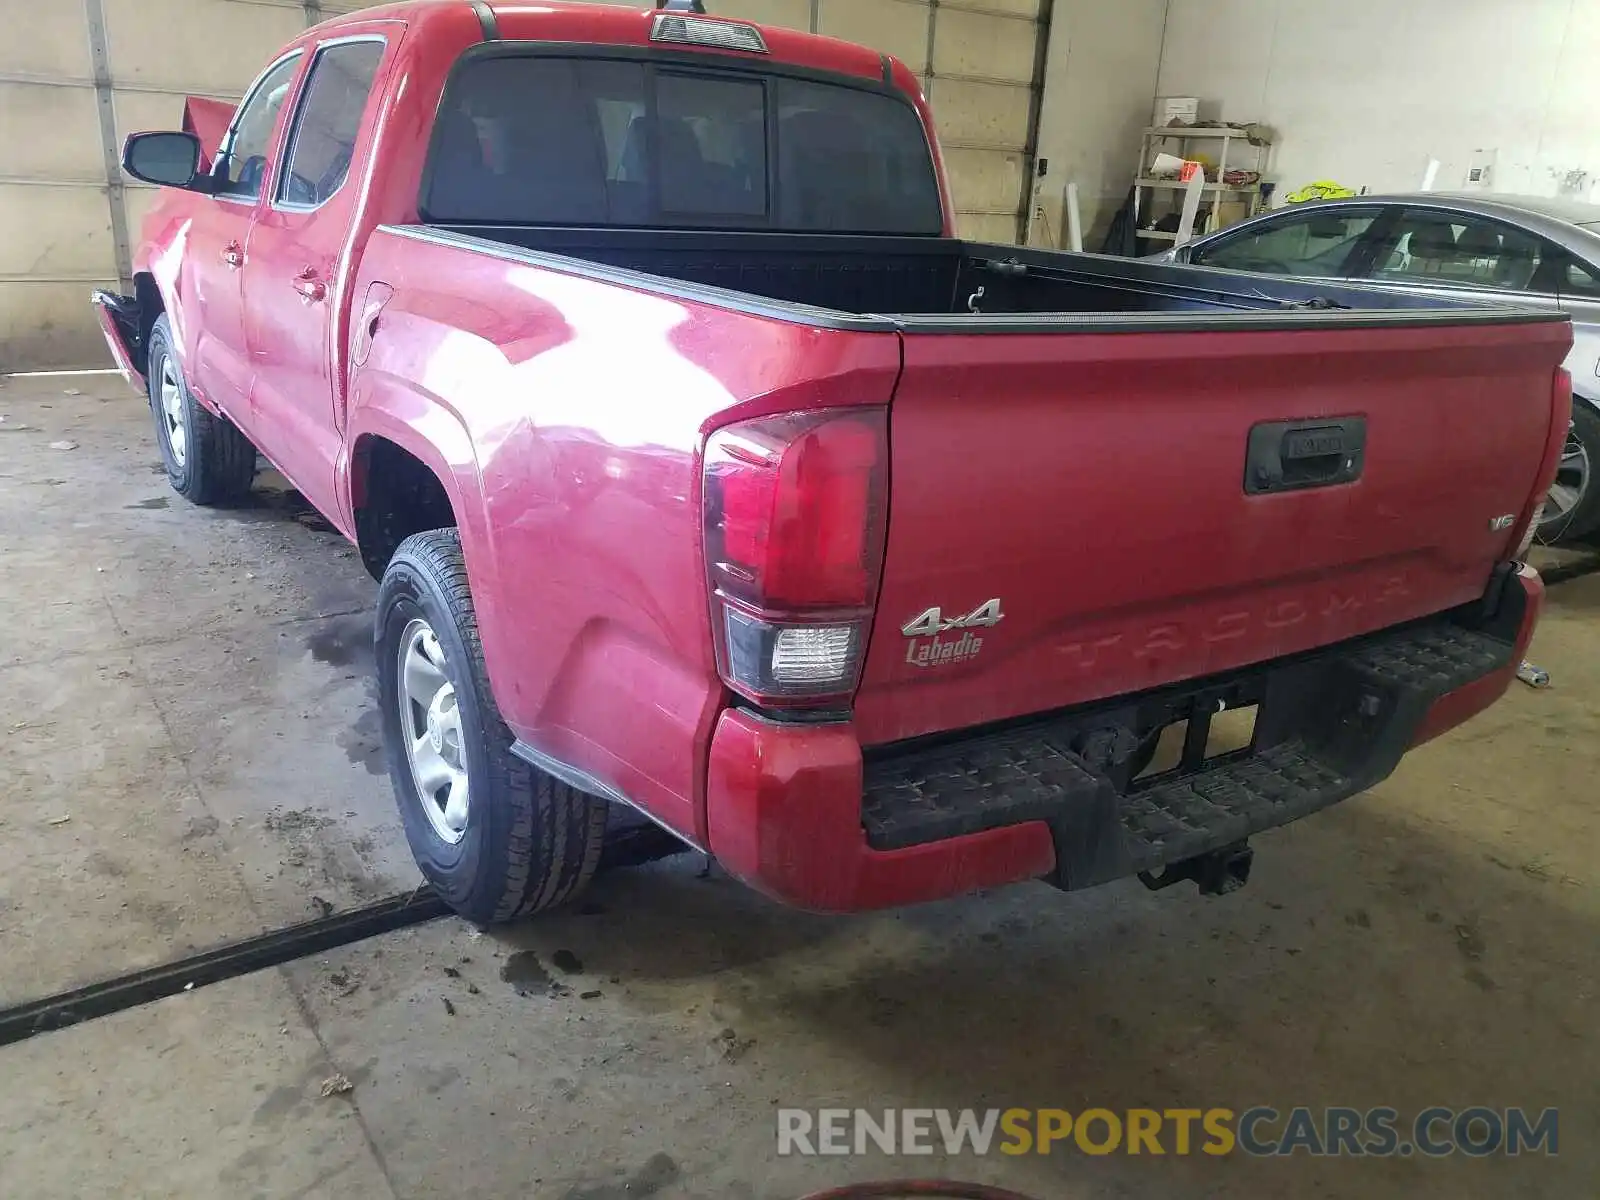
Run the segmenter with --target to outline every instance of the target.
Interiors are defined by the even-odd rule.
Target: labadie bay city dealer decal
[[[933,667],[973,661],[981,651],[985,640],[980,631],[993,628],[1004,619],[1001,599],[995,597],[967,615],[947,619],[939,607],[930,608],[906,623],[901,629],[907,640],[906,663],[919,668]]]

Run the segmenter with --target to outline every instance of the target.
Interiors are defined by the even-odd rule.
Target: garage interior
[[[906,910],[846,918],[805,915],[764,899],[691,854],[606,870],[577,907],[485,932],[430,908],[395,815],[371,681],[374,586],[355,551],[269,469],[239,510],[195,509],[169,493],[145,402],[114,373],[87,299],[94,288],[128,292],[139,225],[158,193],[121,173],[120,142],[133,130],[177,128],[186,95],[236,101],[282,43],[353,4],[267,0],[0,0],[11,35],[0,49],[0,637],[0,759],[9,782],[0,824],[0,1195],[17,1196],[501,1197],[792,1200],[855,1181],[949,1175],[1042,1198],[1249,1196],[1583,1196],[1600,1176],[1595,1015],[1600,835],[1592,782],[1600,770],[1600,547],[1535,548],[1551,590],[1530,659],[1552,675],[1414,754],[1381,787],[1258,840],[1250,887],[1218,900],[1126,882],[1069,896],[1037,883]],[[1273,130],[1267,174],[1284,193],[1324,179],[1377,193],[1415,189],[1431,162],[1440,186],[1593,199],[1600,180],[1599,0],[710,0],[711,12],[835,36],[899,56],[921,77],[937,117],[963,238],[1066,248],[1072,224],[1098,249],[1141,171],[1143,138],[1159,98],[1198,96],[1202,114]],[[1559,1156],[1367,1159],[1107,1155],[805,1158],[777,1154],[777,1109],[1322,1107],[1559,1109]],[[381,911],[370,935],[237,973],[226,964],[175,995],[18,1023],[27,1004],[301,924]]]

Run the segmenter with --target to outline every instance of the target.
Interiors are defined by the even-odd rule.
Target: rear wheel
[[[208,506],[236,502],[249,493],[255,474],[256,449],[230,421],[207,410],[195,399],[184,378],[181,364],[174,351],[169,320],[164,313],[156,322],[150,336],[147,373],[150,401],[167,476],[174,490],[196,504]]]
[[[385,572],[380,589],[376,637],[378,681],[389,770],[410,847],[421,872],[455,911],[480,925],[512,920],[570,900],[590,881],[600,860],[608,805],[539,771],[511,753],[513,736],[498,712],[489,685],[457,530],[445,529],[414,535],[402,543]]]
[[[1538,526],[1538,537],[1541,542],[1552,544],[1584,537],[1600,529],[1600,482],[1596,481],[1595,470],[1600,467],[1600,416],[1582,400],[1574,400],[1573,421],[1558,470]]]

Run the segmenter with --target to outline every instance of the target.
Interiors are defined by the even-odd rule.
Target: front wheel
[[[590,881],[599,862],[606,828],[607,803],[570,787],[511,754],[513,735],[501,717],[490,690],[457,530],[443,529],[412,536],[400,545],[381,582],[376,627],[376,661],[388,766],[409,845],[424,876],[454,910],[473,922],[486,925],[523,917],[570,900]]]
[[[157,436],[170,484],[179,493],[197,505],[210,506],[237,502],[249,493],[254,478],[257,456],[254,446],[231,422],[201,406],[190,391],[175,351],[168,317],[164,313],[155,323],[150,336],[148,356],[149,399],[156,424]]]

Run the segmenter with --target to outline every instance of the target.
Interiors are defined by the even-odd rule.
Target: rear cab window
[[[458,65],[441,102],[419,206],[425,219],[436,223],[616,226],[924,235],[942,234],[943,214],[931,152],[920,119],[909,102],[879,88],[784,75],[650,60],[541,54],[532,50],[468,58]]]

